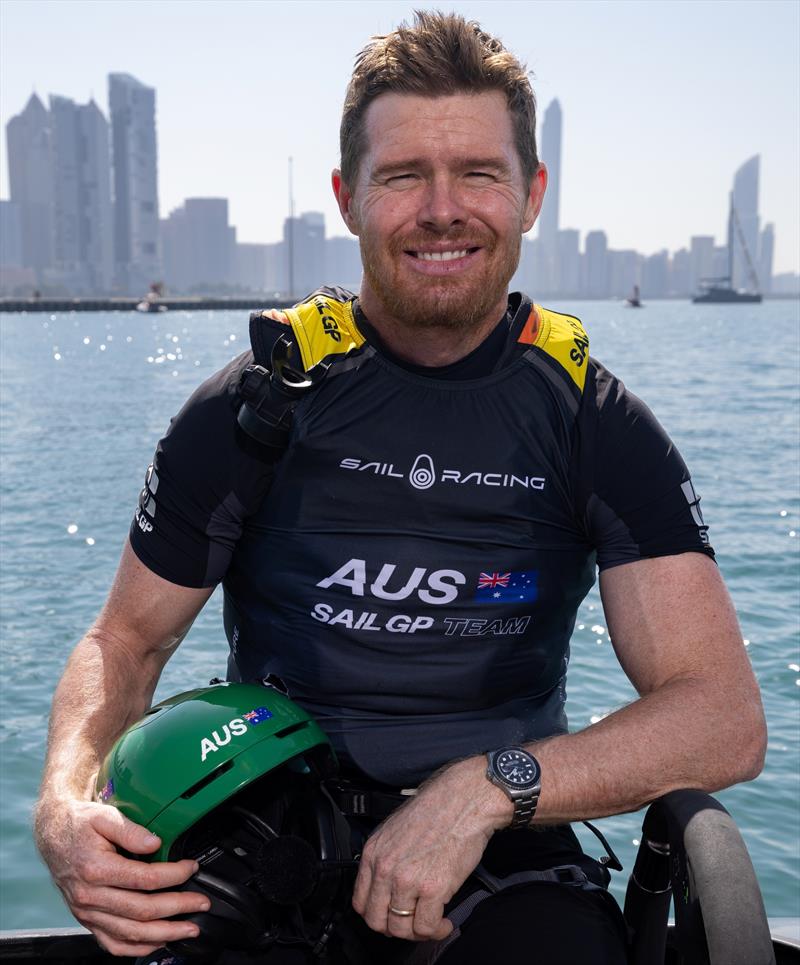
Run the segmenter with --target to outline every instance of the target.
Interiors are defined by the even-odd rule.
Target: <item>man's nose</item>
[[[460,197],[458,186],[451,179],[443,177],[435,177],[427,182],[422,202],[418,211],[417,220],[418,225],[441,233],[445,232],[455,226],[466,224],[468,218],[468,214]]]

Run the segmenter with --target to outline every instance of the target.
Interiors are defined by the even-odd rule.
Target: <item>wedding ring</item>
[[[398,916],[405,917],[413,916],[415,912],[414,910],[404,910],[396,908],[390,905],[389,908],[389,912]]]

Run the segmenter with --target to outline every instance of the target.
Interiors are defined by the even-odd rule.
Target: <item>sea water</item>
[[[63,926],[73,922],[33,847],[29,822],[44,759],[47,721],[53,692],[70,650],[97,613],[107,592],[155,443],[195,385],[248,346],[246,312],[177,312],[154,315],[127,313],[0,315],[2,346],[0,443],[0,615],[2,619],[2,665],[0,669],[0,929]],[[607,301],[552,304],[553,308],[581,316],[590,332],[593,353],[652,407],[690,466],[722,572],[733,596],[752,663],[762,689],[770,731],[766,766],[758,781],[719,794],[745,836],[771,916],[800,916],[800,655],[798,645],[800,516],[798,382],[800,316],[798,301],[776,301],[754,306],[698,306],[676,301],[652,303],[637,311]],[[572,729],[584,728],[635,696],[614,657],[596,587],[581,607],[572,644],[567,706]],[[156,698],[199,685],[224,672],[227,648],[221,628],[221,598],[215,593],[163,675]],[[640,836],[642,812],[606,819],[599,824],[629,872]],[[616,874],[613,889],[621,899],[627,875]],[[590,854],[599,853],[592,835],[581,835]]]

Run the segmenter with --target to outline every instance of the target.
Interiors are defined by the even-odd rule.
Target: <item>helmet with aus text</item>
[[[197,860],[200,870],[178,889],[206,894],[212,903],[209,912],[189,916],[200,928],[200,938],[170,944],[170,950],[193,960],[214,961],[223,948],[258,949],[277,944],[305,944],[321,953],[347,901],[346,884],[356,867],[350,852],[350,828],[323,786],[324,780],[335,773],[336,763],[329,741],[317,723],[298,705],[272,686],[221,682],[213,686],[178,694],[152,707],[143,718],[123,733],[106,757],[96,780],[96,800],[117,807],[124,815],[160,837],[160,849],[142,860],[172,861],[187,857]]]

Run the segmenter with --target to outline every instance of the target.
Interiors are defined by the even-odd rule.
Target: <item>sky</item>
[[[240,242],[278,241],[288,209],[288,157],[293,156],[295,210],[324,212],[328,235],[346,234],[330,191],[330,171],[338,163],[338,126],[344,92],[355,56],[371,35],[387,32],[419,8],[451,9],[478,21],[528,64],[541,113],[557,97],[564,113],[561,185],[561,227],[606,231],[612,248],[634,248],[646,254],[688,246],[690,235],[711,233],[724,243],[729,188],[736,168],[755,153],[761,154],[761,223],[774,222],[776,235],[774,272],[800,271],[800,3],[795,0],[568,0],[465,2],[313,2],[282,0],[0,0],[0,124],[21,110],[34,90],[44,99],[53,92],[85,103],[92,96],[107,114],[107,74],[126,71],[157,90],[160,209],[163,218],[187,197],[227,197]],[[0,196],[8,198],[4,133],[0,153]]]

